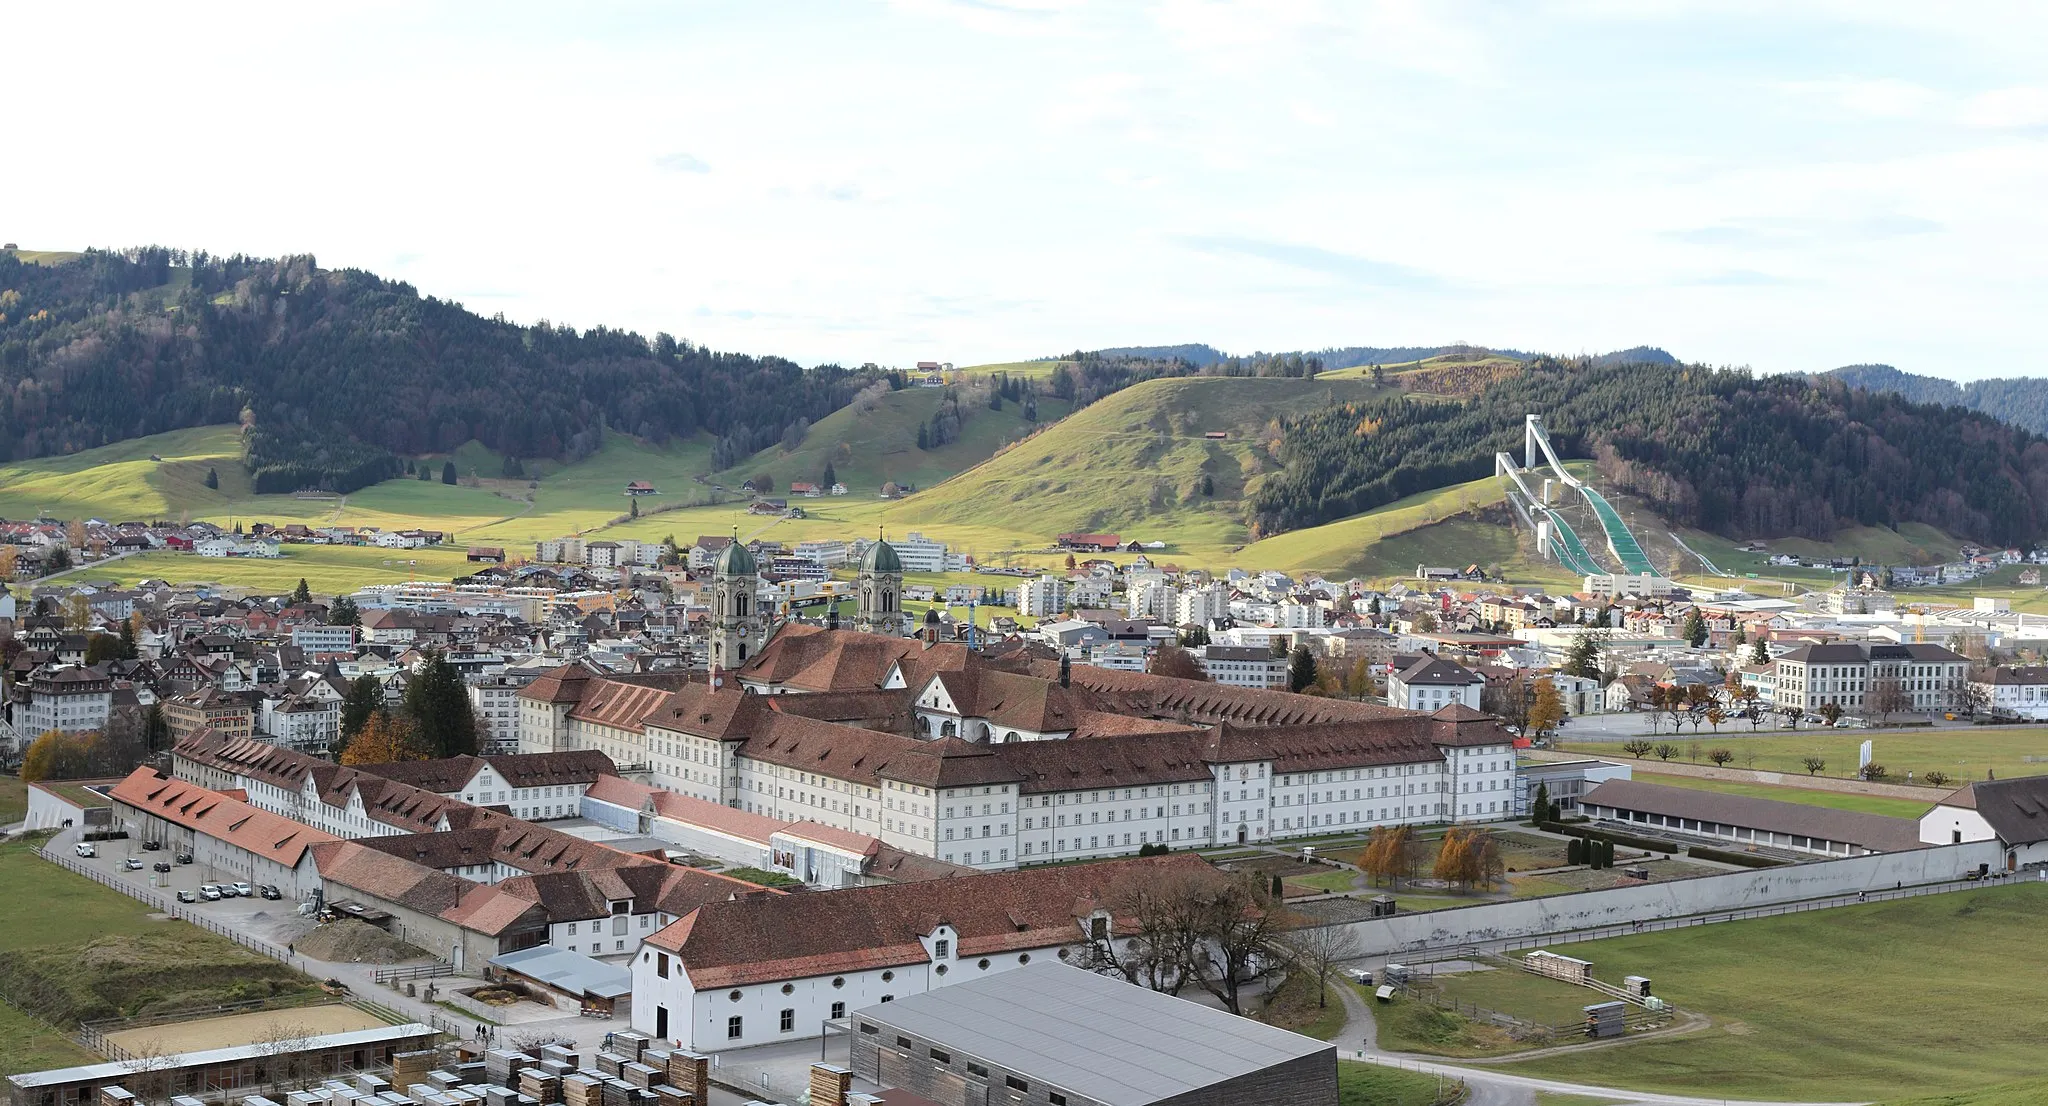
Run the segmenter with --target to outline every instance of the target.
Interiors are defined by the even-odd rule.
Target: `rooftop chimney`
[[[1059,681],[1060,686],[1064,688],[1070,686],[1071,676],[1071,658],[1063,652],[1061,657]]]

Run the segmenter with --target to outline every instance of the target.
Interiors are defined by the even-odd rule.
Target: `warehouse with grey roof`
[[[852,1072],[863,1081],[904,1090],[945,1106],[1220,1106],[1255,1103],[1277,1106],[1333,1106],[1338,1100],[1335,1046],[1050,960],[857,1010],[848,1020]]]

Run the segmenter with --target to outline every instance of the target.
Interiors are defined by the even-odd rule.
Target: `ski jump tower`
[[[1602,525],[1608,552],[1627,574],[1658,574],[1618,514],[1600,493],[1568,471],[1555,451],[1538,414],[1526,415],[1522,466],[1507,452],[1496,453],[1496,475],[1509,478],[1508,500],[1522,519],[1535,533],[1544,557],[1553,558],[1577,575],[1604,575],[1609,571],[1595,560],[1572,528],[1553,508],[1556,484],[1578,491],[1587,501]],[[1539,493],[1531,487],[1530,480],[1543,472]]]

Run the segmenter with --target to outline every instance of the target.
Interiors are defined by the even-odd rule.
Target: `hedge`
[[[1789,860],[1747,852],[1718,849],[1704,846],[1694,845],[1687,849],[1687,855],[1694,858],[1725,863],[1754,868],[1772,867],[1790,863]]]
[[[1540,828],[1550,832],[1599,840],[1644,850],[1673,854],[1678,853],[1678,846],[1671,842],[1615,831],[1547,821]]]

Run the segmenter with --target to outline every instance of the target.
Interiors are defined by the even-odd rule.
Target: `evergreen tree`
[[[414,675],[404,694],[405,713],[416,723],[421,740],[434,758],[477,754],[476,722],[472,706],[459,673],[440,651],[429,651],[425,661]]]
[[[629,497],[629,517],[637,519],[639,517],[638,500],[638,496]]]
[[[1760,635],[1754,640],[1751,660],[1751,664],[1766,664],[1770,662],[1770,656],[1765,638]]]
[[[384,689],[375,676],[365,674],[350,682],[344,695],[340,711],[340,730],[344,741],[355,736],[374,714],[384,706]]]
[[[1547,783],[1539,782],[1532,806],[1532,820],[1538,824],[1555,820],[1552,812]]]
[[[292,601],[296,604],[304,604],[310,602],[311,595],[308,583],[305,578],[300,578],[292,594]]]
[[[336,626],[360,626],[361,622],[359,608],[350,596],[339,596],[329,611],[328,624]]]
[[[1201,481],[1200,488],[1200,494],[1205,497],[1213,497],[1214,493],[1214,484],[1213,477],[1207,474],[1204,474]]]
[[[1567,651],[1563,671],[1568,675],[1583,678],[1598,678],[1600,671],[1601,638],[1595,633],[1590,631],[1582,631],[1573,640]]]
[[[441,473],[441,482],[446,485],[456,485],[458,481],[457,472],[452,460],[444,461]]]
[[[1683,625],[1683,633],[1694,648],[1702,647],[1708,639],[1709,632],[1699,608],[1695,607],[1688,612]]]
[[[1317,680],[1317,663],[1314,655],[1305,644],[1295,646],[1290,656],[1288,674],[1290,690],[1298,693],[1315,684]]]
[[[134,624],[132,620],[121,620],[118,631],[118,637],[120,645],[120,658],[129,660],[136,659],[139,654],[138,644],[136,640]]]
[[[827,491],[838,482],[834,465],[828,460],[824,466],[821,477],[821,485]]]
[[[422,463],[417,470],[417,480],[424,482],[431,482],[431,477],[428,464]]]
[[[207,488],[217,490],[219,487],[219,478],[216,468],[209,467],[204,483]]]
[[[926,424],[920,422],[918,430],[916,442],[917,448],[921,451],[927,450],[930,446],[929,430]]]

